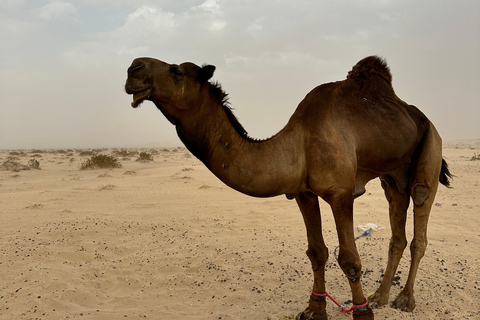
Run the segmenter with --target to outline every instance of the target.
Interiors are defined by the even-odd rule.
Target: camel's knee
[[[360,259],[357,255],[349,254],[342,254],[340,253],[338,258],[338,262],[340,267],[350,281],[354,282],[358,281],[361,275],[361,263]]]
[[[317,247],[309,246],[307,251],[306,252],[307,255],[311,262],[313,271],[317,271],[320,268],[324,268],[326,262],[328,258],[329,253],[328,252],[328,248],[325,246]]]
[[[412,195],[413,200],[415,205],[420,206],[422,206],[427,199],[429,198],[430,192],[430,188],[426,187],[428,186],[420,185],[419,185],[414,188]]]
[[[390,241],[389,248],[390,255],[391,254],[403,254],[403,252],[407,245],[407,241],[405,237],[393,236],[392,237]]]
[[[412,257],[415,256],[417,256],[421,258],[423,257],[426,250],[427,244],[428,246],[428,241],[425,237],[425,239],[418,239],[414,238],[411,243],[410,248]]]

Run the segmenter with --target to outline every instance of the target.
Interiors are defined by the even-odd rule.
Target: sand
[[[122,167],[116,169],[78,170],[89,156],[80,156],[79,150],[0,152],[0,165],[13,156],[15,161],[26,166],[32,157],[39,161],[40,170],[0,171],[0,319],[292,319],[307,306],[312,280],[310,263],[305,254],[307,244],[303,220],[295,203],[282,196],[268,199],[251,198],[229,189],[183,148],[157,149],[152,162],[140,163],[134,155],[121,159]],[[429,225],[429,245],[420,267],[416,284],[416,308],[413,313],[405,313],[387,306],[374,310],[376,319],[480,319],[480,161],[469,160],[480,149],[478,145],[452,145],[444,147],[444,154],[455,177],[452,189],[439,188]],[[385,267],[390,233],[387,202],[377,179],[367,184],[367,193],[355,201],[355,225],[373,223],[386,228],[356,240],[364,271],[362,282],[365,294],[376,291]],[[350,299],[349,286],[333,256],[337,240],[331,211],[326,203],[321,202],[325,239],[331,253],[326,272],[328,292],[341,302]],[[391,301],[400,292],[408,274],[410,251],[406,249],[391,291]],[[352,319],[328,301],[327,308],[330,319]],[[408,240],[412,237],[412,214],[410,210],[407,228]],[[109,155],[113,150],[102,150]]]

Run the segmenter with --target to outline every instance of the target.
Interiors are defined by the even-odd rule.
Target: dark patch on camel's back
[[[384,79],[392,87],[392,76],[388,66],[385,60],[376,56],[370,56],[363,59],[357,63],[347,75],[347,79],[351,79],[355,80],[360,79],[368,80],[375,76],[378,76]]]

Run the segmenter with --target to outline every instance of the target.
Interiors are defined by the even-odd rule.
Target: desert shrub
[[[474,156],[472,156],[470,160],[473,161],[480,160],[480,152],[479,154],[475,153]]]
[[[23,165],[13,160],[9,159],[10,160],[6,160],[1,166],[0,164],[0,170],[4,170],[9,171],[18,172],[22,170],[30,170],[30,167],[25,165]]]
[[[82,170],[89,169],[97,169],[102,168],[100,169],[109,168],[117,168],[121,167],[121,164],[118,158],[108,155],[99,154],[93,156],[89,159],[88,159],[82,164],[80,169]]]
[[[136,155],[139,153],[136,151],[132,151],[124,149],[120,149],[122,150],[114,150],[112,153],[117,156],[122,157],[131,157]]]
[[[140,152],[139,157],[136,161],[143,162],[153,161],[153,157],[150,153],[146,152]]]
[[[96,155],[96,152],[91,150],[82,150],[80,151],[79,152],[79,156],[91,156]]]
[[[34,169],[40,169],[40,164],[38,160],[34,159],[30,159],[28,162],[29,166]]]
[[[31,153],[40,154],[45,152],[45,150],[35,149],[34,149],[29,152]]]
[[[10,154],[8,155],[13,156],[23,156],[27,155],[23,152],[19,151],[13,151],[8,153]]]

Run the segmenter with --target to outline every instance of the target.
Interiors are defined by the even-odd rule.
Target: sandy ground
[[[120,160],[123,166],[117,169],[79,170],[80,165],[90,157],[80,156],[78,150],[24,152],[17,155],[8,151],[0,152],[0,165],[11,156],[18,157],[15,161],[25,165],[33,158],[39,161],[41,170],[0,171],[0,319],[291,319],[306,307],[312,283],[310,262],[306,256],[306,236],[302,218],[294,202],[283,197],[256,199],[238,193],[225,186],[184,149],[159,150],[150,163],[135,162],[136,156]],[[480,161],[470,161],[471,157],[480,152],[480,146],[451,145],[444,148],[444,155],[456,177],[451,190],[440,186],[429,224],[429,245],[417,276],[416,293],[417,306],[413,313],[405,313],[386,306],[374,311],[376,319],[480,319]],[[386,228],[356,241],[364,268],[363,287],[366,294],[376,289],[386,264],[387,250],[390,234],[386,201],[377,179],[367,184],[367,193],[355,201],[355,224],[374,223]],[[328,205],[321,203],[325,239],[331,253],[326,272],[328,292],[341,302],[350,298],[349,286],[332,254],[337,242],[332,215]],[[406,249],[391,294],[391,301],[400,292],[408,272],[410,252]],[[330,319],[351,319],[330,302],[327,306]],[[410,211],[407,231],[409,241],[412,236],[412,215]]]

